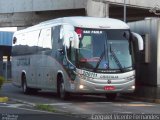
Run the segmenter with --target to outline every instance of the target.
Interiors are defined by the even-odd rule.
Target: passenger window
[[[31,46],[29,47],[37,46],[38,38],[40,31],[41,30],[35,30],[37,31],[32,31],[26,34],[25,38],[27,42],[27,45]]]
[[[51,28],[47,29],[46,28],[45,32],[43,44],[43,48],[48,49],[52,49],[51,38]]]
[[[39,51],[44,51],[52,49],[51,38],[51,28],[46,28],[48,29],[42,29],[40,35],[38,42]]]

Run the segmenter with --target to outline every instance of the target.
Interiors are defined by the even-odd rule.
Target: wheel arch
[[[62,71],[58,71],[56,81],[57,79],[57,86],[59,82],[62,82],[59,80],[63,80],[61,78],[64,78],[63,72]],[[63,81],[63,82],[64,82],[65,81]]]
[[[22,70],[21,75],[21,85],[24,79],[25,76],[26,78],[26,71]]]
[[[64,77],[64,76],[62,71],[58,71],[57,74],[56,80],[57,88],[57,92],[59,95],[59,87],[61,86],[59,86],[62,81],[61,80],[63,79],[60,79]],[[63,80],[63,82],[64,82],[64,81]]]

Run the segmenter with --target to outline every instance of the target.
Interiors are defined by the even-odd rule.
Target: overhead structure
[[[123,8],[124,4],[124,0],[66,0],[15,0],[0,0],[0,26],[13,26],[24,27],[33,25],[43,21],[59,17],[72,16],[85,16],[85,15],[89,16],[104,17],[108,17],[117,18],[123,20],[123,13],[124,9]],[[151,17],[149,16],[157,16],[153,13],[152,13],[148,11],[156,6],[160,6],[160,1],[158,0],[125,0],[127,8],[126,9],[127,17],[127,21],[131,21],[143,19],[144,19],[145,16]]]

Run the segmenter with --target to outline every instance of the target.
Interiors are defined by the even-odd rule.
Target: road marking
[[[6,105],[6,103],[0,103],[0,105]]]
[[[136,104],[145,104],[143,103],[147,104],[149,102],[145,102],[137,101],[135,102],[131,102],[129,103]]]
[[[12,104],[8,105],[8,107],[15,108],[23,106],[25,104]]]
[[[101,104],[110,104],[114,102],[85,102],[85,104],[98,104],[96,103]]]
[[[132,114],[134,112],[130,112],[126,111],[127,112],[123,111],[125,112],[119,111],[112,111],[115,113],[128,114]]]
[[[114,104],[114,106],[121,106],[122,108],[122,106],[135,107],[141,107],[150,106],[154,106],[156,105],[148,104],[142,104],[144,103],[139,104],[129,103],[127,104]]]
[[[52,103],[50,104],[42,104],[45,105],[52,105],[56,106],[56,105],[58,106],[61,105],[59,106],[64,105],[69,105],[73,103]]]

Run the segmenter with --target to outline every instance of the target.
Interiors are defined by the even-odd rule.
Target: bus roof
[[[33,30],[40,29],[46,27],[50,27],[58,25],[66,24],[73,25],[75,27],[85,28],[102,29],[129,29],[129,26],[124,22],[120,20],[109,18],[104,18],[90,17],[86,17],[78,16],[76,17],[67,17],[59,18],[42,22],[38,24],[27,28],[16,32],[15,34],[20,34],[26,32],[32,31]]]
[[[89,17],[83,17],[80,16],[76,17],[67,17],[59,18],[52,20],[51,20],[44,22],[40,23],[39,25],[47,24],[60,23],[64,23],[72,25],[76,27],[89,28],[104,29],[129,29],[129,26],[127,24],[120,20],[116,19],[109,18],[105,18]]]

